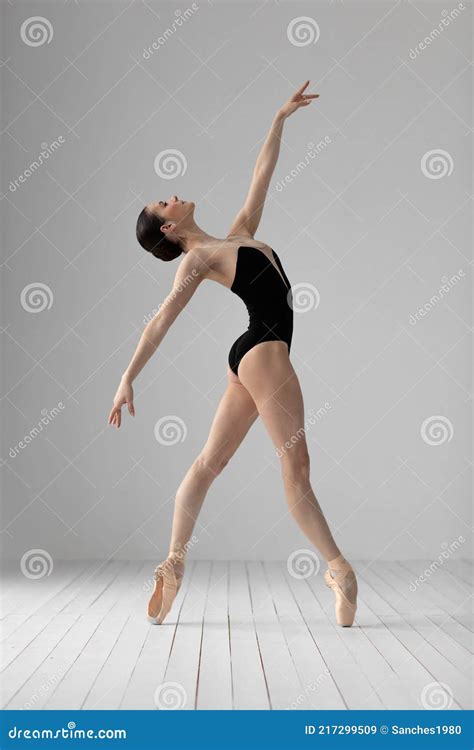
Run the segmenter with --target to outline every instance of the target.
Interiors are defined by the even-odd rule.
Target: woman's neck
[[[216,238],[202,230],[197,224],[193,224],[180,232],[180,241],[185,253],[192,251],[199,246],[216,240]]]

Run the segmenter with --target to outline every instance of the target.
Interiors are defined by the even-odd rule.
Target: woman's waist
[[[249,321],[247,330],[258,332],[265,331],[269,329],[282,330],[286,330],[293,327],[293,313],[291,309],[283,315],[277,314],[266,314],[264,317],[255,313],[249,315]]]

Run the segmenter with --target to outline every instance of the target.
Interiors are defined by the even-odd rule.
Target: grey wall
[[[457,4],[431,2],[198,2],[180,27],[172,24],[192,3],[80,2],[2,2],[3,29],[4,263],[3,308],[3,551],[12,558],[39,547],[55,557],[160,557],[166,552],[175,488],[205,439],[225,382],[227,351],[248,322],[241,301],[214,283],[203,285],[135,385],[137,416],[117,432],[105,424],[116,387],[148,317],[167,294],[176,266],[148,258],[134,240],[135,219],[144,203],[176,193],[197,203],[197,221],[210,232],[222,237],[244,196],[257,150],[275,109],[309,76],[320,100],[288,121],[281,155],[258,236],[276,248],[293,284],[303,284],[299,305],[313,308],[297,315],[292,358],[301,380],[308,414],[308,432],[315,488],[346,554],[368,558],[436,557],[461,537],[456,554],[468,557],[470,544],[470,240],[471,179],[470,6],[447,18]],[[308,544],[287,515],[277,460],[261,425],[257,424],[236,457],[212,488],[198,526],[195,558],[281,558]],[[183,153],[186,172],[166,181],[154,169],[156,154],[172,148]],[[154,438],[157,420],[172,416],[185,423],[186,437],[170,446]],[[290,22],[302,16],[311,17],[309,33],[287,33]],[[27,19],[42,15],[43,31],[29,39]],[[29,176],[24,170],[55,142],[50,154]],[[144,57],[143,52],[167,30],[165,43]]]

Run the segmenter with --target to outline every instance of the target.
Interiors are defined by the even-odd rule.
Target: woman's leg
[[[168,558],[156,568],[154,573],[155,587],[148,604],[148,615],[156,624],[161,624],[169,613],[184,574],[184,561],[187,549],[186,544],[191,538],[194,526],[208,490],[212,482],[228,462],[237,449],[258,415],[254,402],[248,392],[229,369],[227,389],[217,409],[206,444],[191,466],[178,489],[176,496],[171,538]]]
[[[352,626],[356,610],[357,582],[352,568],[340,552],[312,489],[309,476],[309,458],[304,429],[304,406],[299,382],[288,357],[287,346],[282,342],[266,342],[258,345],[244,356],[239,366],[239,378],[254,400],[260,415],[280,456],[282,473],[290,511],[302,530],[329,564],[325,576],[325,582],[334,591],[336,598],[336,620],[342,626]]]
[[[177,491],[175,505],[169,554],[185,554],[184,547],[191,537],[195,523],[208,490],[213,481],[222,470],[236,451],[258,415],[255,403],[244,386],[239,381],[233,373],[229,370],[229,383],[217,409],[206,444],[189,469]]]
[[[341,554],[332,534],[311,486],[309,470],[309,457],[304,430],[304,405],[299,381],[288,357],[286,344],[282,342],[265,342],[250,350],[241,361],[239,368],[239,378],[252,397],[280,458],[283,479],[289,508],[299,526],[326,561],[332,561]]]

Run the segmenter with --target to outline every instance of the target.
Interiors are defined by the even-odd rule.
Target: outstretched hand
[[[112,409],[109,415],[108,424],[119,428],[121,424],[121,408],[126,405],[131,416],[135,416],[133,389],[131,383],[123,379],[122,380],[116,393]]]
[[[291,115],[299,108],[307,106],[315,99],[319,97],[319,94],[308,95],[304,93],[310,82],[308,79],[290,98],[280,109],[279,111],[285,118]]]

